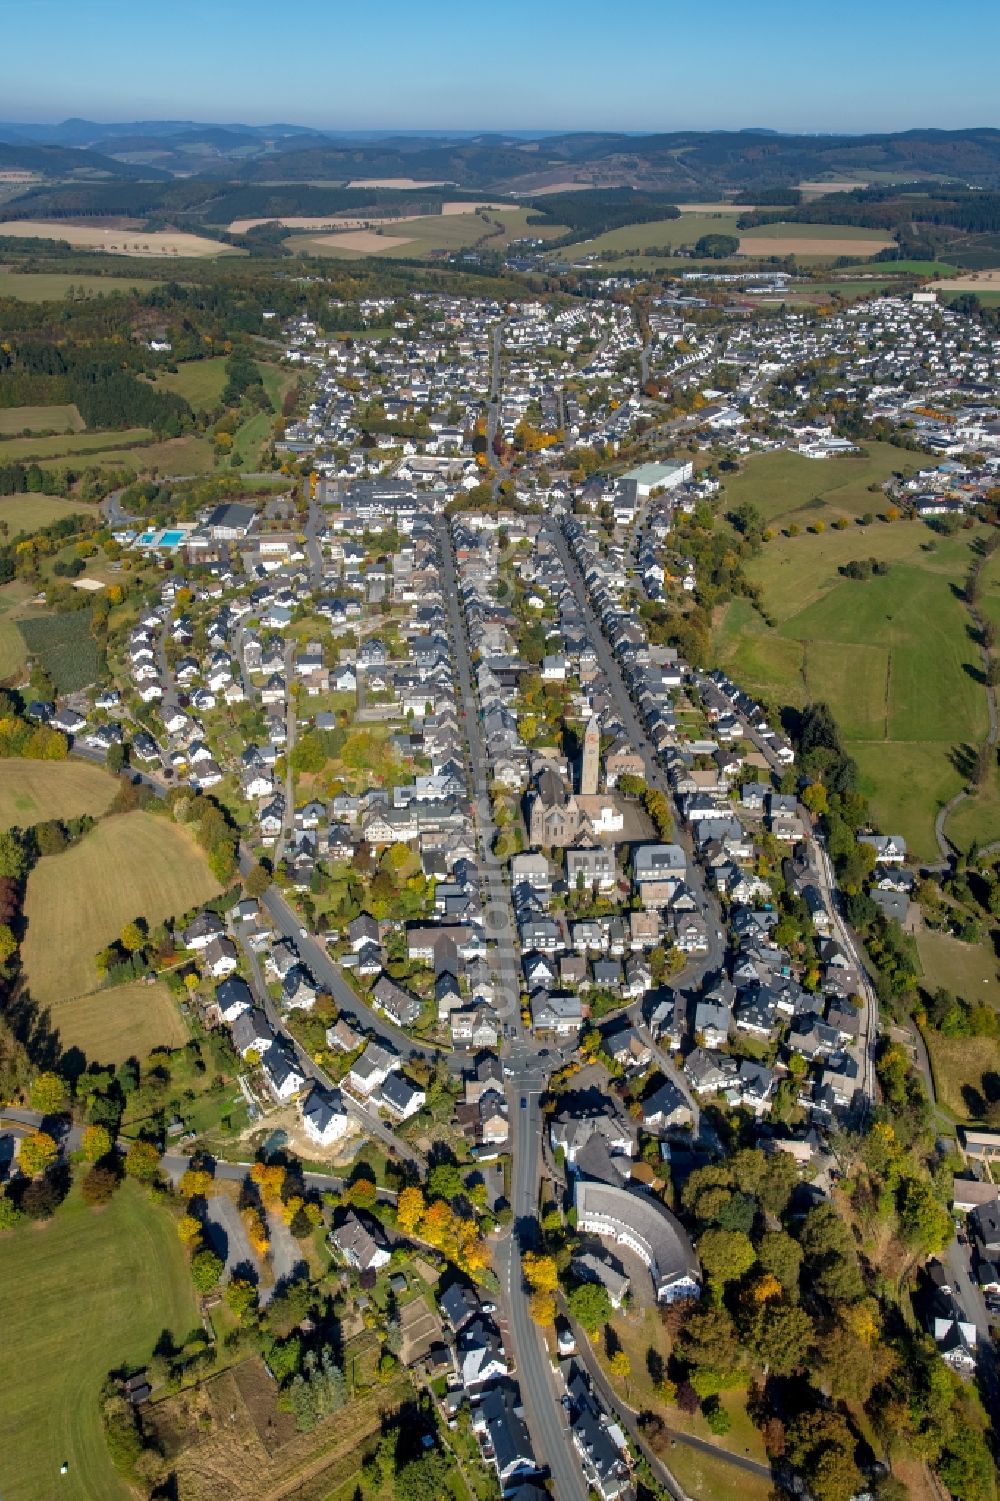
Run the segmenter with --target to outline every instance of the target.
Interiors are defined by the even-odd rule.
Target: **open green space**
[[[33,1000],[44,1005],[94,991],[99,984],[94,955],[119,936],[124,925],[140,915],[152,926],[168,917],[181,915],[218,892],[218,884],[191,833],[162,815],[135,811],[104,819],[78,843],[61,854],[40,859],[29,877],[25,905],[27,930],[21,953]]]
[[[179,365],[176,371],[163,371],[156,376],[156,385],[183,397],[196,411],[216,407],[226,384],[226,370],[227,360],[224,355],[200,360],[187,361]]]
[[[130,984],[102,989],[89,994],[56,1001],[50,1008],[50,1025],[58,1032],[61,1049],[78,1048],[89,1060],[105,1064],[119,1064],[131,1057],[143,1059],[156,1047],[178,1048],[188,1040],[188,1033],[177,1003],[164,983],[138,981]]]
[[[0,521],[6,524],[9,536],[13,537],[22,532],[30,533],[72,514],[94,514],[93,507],[82,502],[40,494],[21,494],[0,498]],[[0,455],[5,451],[0,446]]]
[[[0,764],[0,827],[28,827],[36,823],[56,819],[72,819],[87,814],[97,817],[106,811],[117,791],[117,782],[110,774],[95,764],[78,760],[54,761],[39,761],[20,759],[1,759]]]
[[[148,290],[163,284],[161,281],[134,276],[101,276],[84,273],[41,272],[41,273],[0,270],[0,298],[8,297],[31,302],[60,300],[74,293],[89,295],[110,295],[137,290]]]
[[[85,425],[76,406],[72,404],[0,408],[0,437],[29,433],[52,432],[81,432]],[[4,447],[0,446],[0,460],[6,451]]]
[[[768,527],[785,527],[792,521],[804,527],[820,519],[828,525],[842,515],[852,518],[870,511],[877,514],[888,504],[880,487],[897,473],[910,474],[920,466],[919,457],[886,443],[866,443],[864,453],[817,461],[787,450],[752,456],[738,473],[725,480],[722,497],[726,511],[747,503],[756,505]]]
[[[970,617],[958,594],[974,555],[971,547],[979,528],[941,539],[918,521],[876,522],[813,534],[805,530],[809,517],[856,514],[862,508],[881,509],[859,474],[853,482],[808,498],[794,482],[802,471],[771,463],[762,474],[727,487],[727,505],[750,499],[774,526],[799,517],[800,535],[777,534],[747,566],[748,576],[761,588],[763,610],[771,625],[744,600],[733,601],[718,617],[714,637],[717,661],[776,709],[821,698],[829,703],[859,770],[879,827],[905,835],[916,858],[937,858],[933,827],[936,811],[964,785],[963,756],[980,741],[986,727],[986,697]],[[863,581],[847,579],[838,570],[849,561],[873,557],[890,564],[888,573]]]
[[[5,1396],[0,1408],[0,1490],[7,1501],[35,1501],[56,1496],[66,1501],[126,1501],[133,1494],[111,1465],[100,1422],[98,1394],[108,1371],[128,1362],[145,1362],[164,1328],[183,1339],[198,1319],[186,1261],[171,1218],[132,1182],[126,1181],[107,1207],[96,1211],[87,1207],[75,1189],[50,1223],[39,1227],[28,1224],[0,1239],[0,1378]]]

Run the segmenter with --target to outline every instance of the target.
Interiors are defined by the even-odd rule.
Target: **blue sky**
[[[284,121],[334,129],[435,128],[674,130],[766,126],[782,130],[851,131],[1000,124],[1000,91],[995,84],[1000,17],[999,0],[963,0],[952,14],[936,0],[843,0],[834,8],[797,0],[712,0],[702,5],[674,0],[633,0],[620,5],[512,0],[493,6],[450,0],[284,0],[0,0],[1,118],[42,121],[80,115],[99,120],[174,118],[257,123]]]

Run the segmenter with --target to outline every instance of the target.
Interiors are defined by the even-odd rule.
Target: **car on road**
[[[308,938],[308,929],[304,926],[299,927],[299,936],[302,938]]]
[[[526,1106],[526,1097],[522,1096],[520,1100],[520,1108],[525,1110]]]

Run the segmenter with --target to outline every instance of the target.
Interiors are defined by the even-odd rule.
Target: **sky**
[[[756,127],[813,132],[1000,126],[996,63],[1000,34],[999,0],[962,0],[960,28],[937,0],[842,0],[833,8],[799,0],[710,0],[706,5],[664,0],[628,0],[627,4],[509,0],[493,6],[450,0],[203,0],[0,0],[0,119],[33,122],[80,116],[100,121],[167,118],[255,124],[285,122],[329,129],[664,130]]]

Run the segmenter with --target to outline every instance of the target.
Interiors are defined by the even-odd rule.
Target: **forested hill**
[[[357,178],[405,178],[482,190],[530,192],[537,187],[574,180],[609,188],[626,185],[698,197],[720,192],[787,186],[832,175],[897,174],[901,180],[944,179],[978,187],[1000,187],[1000,130],[981,128],[946,131],[925,129],[868,135],[787,135],[763,130],[677,132],[636,136],[603,132],[582,132],[529,139],[501,133],[453,137],[401,135],[362,139],[305,131],[292,127],[209,126],[183,122],[146,122],[114,127],[72,120],[63,126],[0,125],[0,151],[21,153],[6,165],[31,167],[50,180],[107,164],[105,171],[150,179],[173,174],[248,184],[320,181],[345,184]]]

